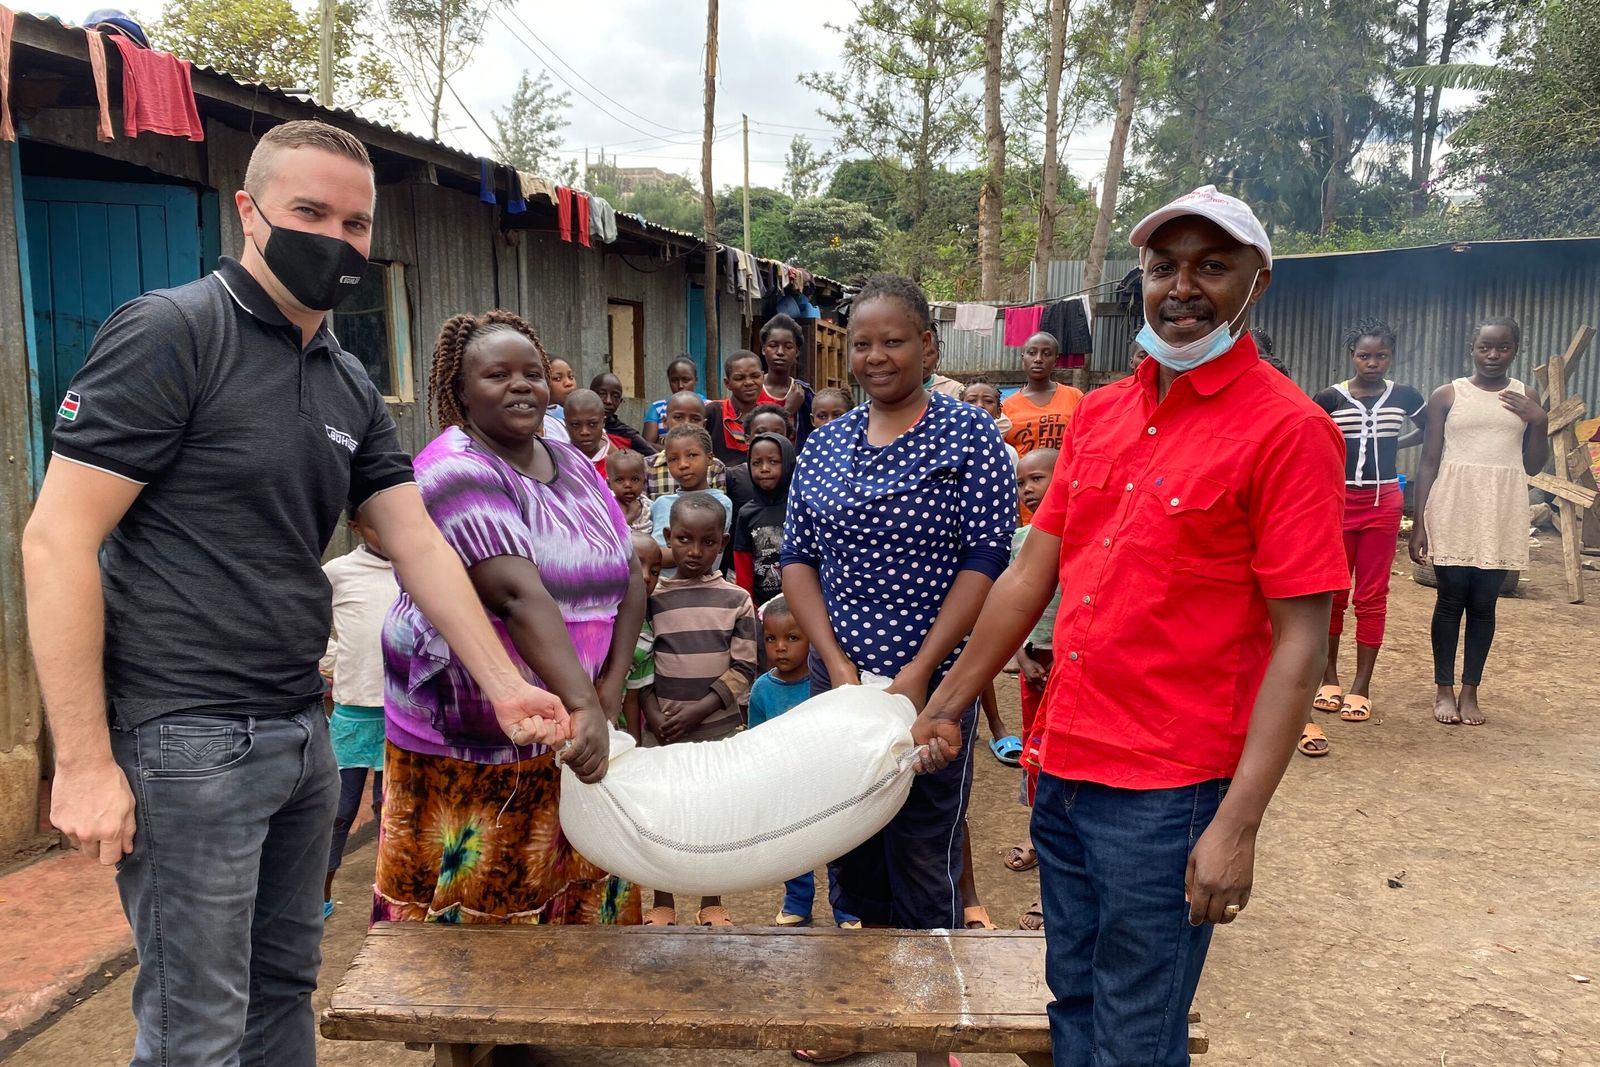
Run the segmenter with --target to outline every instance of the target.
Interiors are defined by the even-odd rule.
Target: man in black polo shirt
[[[359,282],[370,246],[375,198],[371,164],[359,140],[321,122],[292,122],[271,130],[256,148],[236,201],[245,238],[242,256],[195,283],[138,297],[106,320],[56,419],[54,451],[23,545],[30,631],[57,755],[50,818],[59,829],[102,863],[113,864],[142,965],[132,998],[139,1026],[133,1065],[314,1065],[312,995],[320,962],[321,888],[338,789],[316,667],[330,627],[329,592],[318,563],[346,502],[358,505],[379,534],[406,588],[488,692],[514,741],[555,742],[569,733],[559,701],[525,682],[496,638],[460,562],[429,520],[382,398],[355,357],[343,352],[323,320]]]

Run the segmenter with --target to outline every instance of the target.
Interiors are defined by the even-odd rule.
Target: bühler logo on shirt
[[[358,442],[350,434],[326,424],[325,428],[328,438],[337,445],[344,447],[352,453],[356,451]]]

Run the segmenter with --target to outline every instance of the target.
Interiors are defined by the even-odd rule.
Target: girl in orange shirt
[[[1070,419],[1084,394],[1078,389],[1055,382],[1052,377],[1060,345],[1052,334],[1041,332],[1030,336],[1024,348],[1022,365],[1027,379],[1021,390],[1007,398],[1002,405],[1002,411],[1013,423],[1004,438],[1022,456],[1037,448],[1060,448]]]

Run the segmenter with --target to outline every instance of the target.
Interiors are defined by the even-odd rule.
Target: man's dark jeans
[[[311,999],[321,961],[322,885],[340,785],[322,708],[318,703],[286,716],[255,719],[198,714],[170,714],[112,734],[113,751],[135,794],[137,825],[134,851],[118,866],[117,882],[141,963],[132,998],[138,1029],[132,1067],[313,1067],[315,1031]]]
[[[1225,778],[1172,789],[1129,790],[1041,775],[1032,817],[1032,838],[1038,857],[1047,943],[1046,978],[1054,999],[1048,1009],[1055,1067],[1178,1067],[1189,1064],[1187,1015],[1201,973],[1213,926],[1191,926],[1183,891],[1188,855],[1216,813],[1229,784]]]

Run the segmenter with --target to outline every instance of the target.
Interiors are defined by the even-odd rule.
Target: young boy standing
[[[363,542],[348,554],[329,561],[323,568],[332,590],[332,630],[319,670],[332,681],[333,708],[328,728],[340,780],[340,796],[336,812],[324,886],[324,918],[333,912],[332,886],[352,826],[358,814],[368,771],[372,774],[371,804],[374,820],[381,820],[384,741],[382,631],[386,615],[399,593],[392,562],[383,554],[377,530],[353,506],[347,509],[347,525]]]
[[[655,497],[651,507],[652,532],[662,549],[663,564],[670,578],[675,566],[674,549],[666,532],[675,503],[685,493],[705,493],[721,505],[729,523],[724,532],[731,535],[732,503],[727,494],[709,485],[709,468],[713,461],[711,439],[704,429],[692,427],[674,427],[666,436],[662,454],[667,457],[667,466],[678,489]],[[714,567],[721,569],[720,553]]]
[[[665,535],[678,567],[675,577],[663,578],[649,601],[649,614],[655,634],[655,681],[640,699],[646,727],[662,744],[723,739],[744,727],[742,709],[756,672],[756,615],[748,593],[724,578],[716,566],[728,539],[726,506],[706,492],[680,494],[672,507]],[[732,921],[719,896],[704,896],[696,922],[703,926],[732,926]],[[671,894],[658,892],[645,924],[673,924],[676,905]]]
[[[607,459],[616,449],[605,429],[605,410],[600,397],[589,389],[576,389],[568,395],[565,407],[565,425],[571,443],[591,461],[604,478],[607,473]]]
[[[808,658],[810,643],[795,620],[783,596],[779,595],[767,602],[760,610],[764,649],[772,669],[757,678],[751,690],[748,713],[748,726],[752,729],[786,712],[810,697]],[[815,873],[808,871],[786,882],[783,902],[775,921],[776,925],[786,927],[811,925],[815,893]],[[860,920],[834,907],[835,922],[840,928],[859,929]],[[830,871],[830,896],[832,900],[832,876]]]
[[[667,399],[659,442],[663,449],[666,435],[680,426],[691,426],[704,430],[706,401],[694,391],[679,391]],[[648,493],[653,499],[678,491],[681,487],[669,469],[665,451],[660,451],[648,458]],[[707,483],[708,488],[725,491],[727,487],[726,467],[721,461],[713,457],[708,464]]]

